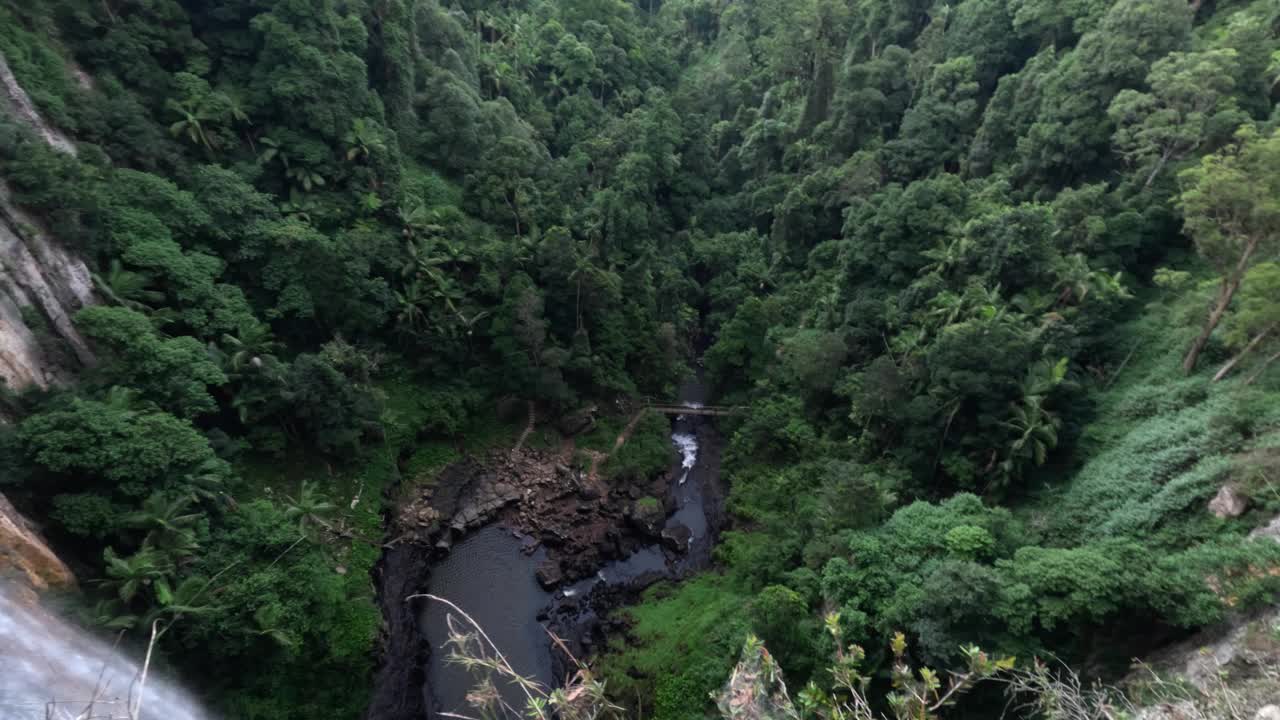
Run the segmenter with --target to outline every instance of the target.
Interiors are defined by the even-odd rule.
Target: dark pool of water
[[[553,685],[551,643],[538,618],[554,599],[536,581],[535,570],[543,558],[541,551],[530,556],[521,551],[522,542],[509,531],[492,526],[471,534],[454,546],[445,560],[431,569],[428,592],[448,599],[474,617],[517,672],[548,685]],[[668,517],[666,526],[683,525],[693,534],[688,552],[671,567],[661,546],[649,546],[602,568],[596,575],[561,590],[566,597],[585,596],[600,584],[618,585],[656,574],[675,575],[704,566],[710,557],[711,541],[703,489],[718,473],[718,451],[704,446],[705,418],[680,416],[673,421],[672,442],[680,456],[673,467],[675,511]],[[474,684],[469,672],[447,661],[448,651],[440,648],[447,641],[446,607],[432,602],[425,611],[425,625],[431,652],[427,676],[427,706],[441,711],[472,715],[465,698]],[[697,378],[681,387],[680,400],[686,403],[705,403],[706,388]],[[500,688],[507,702],[518,709],[524,707],[523,693],[512,685]],[[591,611],[583,608],[580,620],[591,616]]]
[[[446,598],[467,612],[484,630],[517,672],[546,684],[552,681],[550,666],[550,640],[536,616],[550,603],[551,596],[539,586],[534,574],[540,559],[538,552],[531,556],[521,552],[521,542],[508,531],[493,525],[469,535],[452,548],[448,556],[432,569],[429,585],[431,593]],[[448,650],[441,649],[449,636],[445,617],[452,611],[440,603],[430,602],[425,611],[425,627],[432,651],[428,672],[428,705],[443,711],[472,715],[464,700],[474,680],[467,670],[447,661]],[[524,706],[522,693],[514,686],[499,687],[506,701],[518,709]]]

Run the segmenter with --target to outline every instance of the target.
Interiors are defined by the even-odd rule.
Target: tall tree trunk
[[[1263,373],[1267,370],[1270,365],[1280,358],[1280,352],[1277,352],[1266,359],[1263,363],[1246,381],[1246,385],[1251,385],[1260,378]]]
[[[1256,238],[1250,240],[1230,276],[1224,279],[1218,300],[1210,314],[1200,334],[1190,348],[1183,362],[1184,373],[1188,375],[1192,372],[1211,335],[1220,322],[1242,282],[1245,273],[1249,266],[1249,262],[1261,239]]]
[[[583,325],[582,321],[581,300],[582,280],[580,276],[577,282],[575,304],[575,315],[577,330],[581,331]]]
[[[504,196],[504,200],[512,213],[515,221],[515,233],[516,237],[520,237],[522,224],[520,211],[517,200],[516,202],[509,196]]]
[[[1150,188],[1173,154],[1173,150],[1166,150],[1162,155],[1157,163],[1145,181],[1143,188],[1144,191]]]
[[[1280,326],[1280,322],[1273,324],[1265,329],[1253,338],[1244,349],[1232,358],[1225,364],[1221,368],[1213,377],[1212,382],[1218,382],[1223,378],[1240,362],[1251,352],[1274,330]]]

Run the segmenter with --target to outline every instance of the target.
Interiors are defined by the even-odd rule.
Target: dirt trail
[[[608,460],[611,455],[621,449],[629,439],[648,410],[647,408],[642,408],[636,412],[616,438],[610,454],[592,450],[582,450],[592,459],[586,476],[604,490],[603,486],[599,481],[599,467]]]
[[[640,408],[634,415],[615,440],[612,452],[616,452],[628,441],[647,411],[647,408]]]
[[[527,423],[520,435],[511,452],[513,456],[521,450],[528,437],[535,429],[536,421],[536,407],[534,401],[528,401],[528,418]]]

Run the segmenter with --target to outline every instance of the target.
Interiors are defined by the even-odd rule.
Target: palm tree
[[[244,137],[252,151],[256,153],[256,146],[249,128],[253,126],[253,122],[249,116],[242,93],[234,87],[228,86],[220,90],[219,94],[225,104],[227,114],[234,123],[244,127]]]
[[[262,137],[259,141],[264,147],[258,158],[259,164],[266,165],[278,160],[284,169],[286,178],[292,181],[306,192],[310,192],[316,187],[320,187],[326,184],[325,178],[317,172],[291,163],[283,143],[271,137]]]
[[[411,243],[410,252],[413,252],[412,244],[419,236],[443,234],[444,230],[443,226],[439,224],[440,218],[440,212],[436,209],[428,208],[421,199],[414,198],[407,204],[401,204],[397,211],[397,215],[402,225],[404,237]]]
[[[1020,473],[1023,466],[1029,461],[1038,466],[1044,463],[1050,450],[1056,447],[1062,420],[1044,407],[1049,394],[1064,381],[1068,367],[1068,358],[1062,358],[1056,363],[1039,361],[1029,369],[1022,383],[1022,401],[1011,405],[1011,418],[999,424],[1015,432],[1013,439],[1006,449],[1006,454],[1000,468],[1006,482]]]
[[[474,326],[477,322],[487,317],[491,314],[489,311],[483,311],[477,312],[469,317],[462,312],[458,310],[457,317],[462,324],[466,327],[468,336],[472,336]]]
[[[370,191],[362,194],[359,199],[359,207],[364,215],[372,215],[378,212],[384,205],[383,201],[376,192]]]
[[[278,159],[286,171],[290,168],[290,164],[288,156],[282,144],[273,138],[269,137],[262,137],[259,142],[263,145],[264,149],[259,155],[258,160],[260,164],[266,165]]]
[[[1043,399],[1028,397],[1020,404],[1012,405],[1012,416],[1010,420],[1001,422],[1001,425],[1014,431],[1014,438],[1006,450],[1006,456],[1000,467],[1006,480],[1017,475],[1026,462],[1031,461],[1038,466],[1046,461],[1048,452],[1057,446],[1061,420],[1043,407]]]
[[[226,476],[224,464],[219,459],[209,458],[200,463],[188,473],[183,476],[183,485],[188,489],[193,500],[230,501],[224,490]]]
[[[152,280],[148,275],[125,269],[120,259],[112,259],[106,276],[94,272],[92,279],[98,292],[110,303],[136,310],[146,310],[149,304],[161,303],[165,298],[164,293],[149,288]]]
[[[403,293],[397,292],[396,297],[401,307],[399,322],[412,328],[428,318],[425,309],[428,300],[436,300],[443,304],[446,312],[445,317],[455,317],[469,328],[482,316],[476,316],[469,319],[460,312],[459,306],[465,302],[466,296],[450,274],[445,273],[447,265],[466,265],[474,260],[465,248],[442,237],[433,237],[407,242],[407,259],[402,271],[403,275],[413,277]],[[431,285],[429,290],[424,281]]]
[[[474,313],[469,317],[461,311],[457,311],[456,316],[465,328],[466,341],[469,355],[472,351],[472,339],[474,332],[474,327],[476,323],[490,315],[490,311],[481,311]]]
[[[373,151],[381,153],[386,153],[386,146],[377,128],[373,122],[364,118],[359,118],[354,121],[351,129],[342,138],[343,142],[347,147],[346,157],[348,161],[360,160],[364,163],[368,161]]]
[[[407,253],[408,259],[402,271],[405,276],[415,274],[434,278],[440,274],[440,267],[451,264],[464,265],[474,262],[472,256],[461,246],[443,237],[437,236],[418,239],[407,244]]]
[[[949,243],[941,242],[934,248],[920,253],[931,261],[921,269],[921,273],[926,275],[935,272],[944,277],[953,269],[961,264],[964,260],[970,243],[964,238],[956,238]]]
[[[416,332],[419,326],[425,322],[425,313],[423,309],[428,303],[428,297],[419,278],[415,278],[406,286],[404,291],[393,291],[399,310],[396,317],[397,325],[403,328],[407,328],[409,332]]]
[[[183,579],[170,590],[167,582],[157,585],[157,606],[153,607],[143,616],[141,625],[145,627],[159,620],[170,619],[164,629],[171,625],[173,621],[183,616],[204,614],[215,610],[214,606],[200,602],[200,598],[208,589],[210,581],[202,576],[194,575]]]
[[[224,334],[221,339],[228,350],[228,364],[233,371],[239,371],[250,366],[257,368],[262,367],[262,357],[271,355],[279,346],[269,324],[251,320],[241,323],[236,335]]]
[[[137,552],[126,558],[119,557],[113,548],[108,547],[104,552],[106,578],[100,581],[104,585],[114,587],[117,595],[123,603],[131,603],[144,588],[149,588],[159,584],[167,588],[167,579],[172,571],[172,565],[154,548],[144,546]]]
[[[280,204],[280,210],[287,218],[294,219],[310,224],[313,220],[313,216],[321,210],[320,206],[311,199],[300,196],[295,189],[290,191],[290,198]]]
[[[1078,253],[1064,259],[1057,268],[1059,278],[1053,289],[1059,290],[1058,305],[1070,303],[1080,305],[1092,294],[1102,297],[1117,297],[1125,300],[1132,296],[1121,281],[1121,273],[1110,274],[1090,268],[1084,255]]]
[[[286,176],[306,192],[310,192],[317,187],[323,187],[326,183],[325,178],[317,172],[301,166],[295,165],[286,170]]]
[[[950,291],[943,291],[930,300],[927,317],[935,321],[934,328],[941,328],[954,324],[965,310],[965,304],[963,296]]]
[[[207,150],[214,150],[206,130],[206,124],[217,119],[209,110],[205,103],[199,103],[189,100],[180,102],[170,98],[166,103],[166,107],[169,111],[178,115],[179,119],[171,124],[169,128],[171,134],[175,137],[185,137],[193,144],[202,146]]]
[[[87,624],[114,630],[128,630],[137,626],[139,622],[139,616],[128,613],[119,600],[114,598],[106,598],[100,600],[92,607],[81,612],[81,617]]]
[[[193,527],[202,516],[200,512],[186,512],[195,498],[191,495],[181,495],[168,497],[156,491],[145,500],[141,508],[125,515],[123,521],[124,526],[148,530],[143,546],[179,558],[189,557],[198,548]]]
[[[335,505],[316,492],[313,484],[303,479],[297,498],[287,497],[288,504],[285,510],[285,518],[298,521],[300,530],[304,530],[308,524],[316,524],[326,528],[331,527],[322,517],[333,512],[337,509]]]

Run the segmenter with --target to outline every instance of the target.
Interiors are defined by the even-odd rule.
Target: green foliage
[[[77,140],[76,156],[54,151],[20,122],[0,118],[0,178],[41,228],[20,228],[28,245],[45,229],[86,261],[100,302],[74,318],[99,361],[72,387],[3,397],[0,480],[76,541],[75,562],[104,581],[94,615],[115,628],[173,621],[161,647],[234,717],[355,717],[362,703],[378,621],[368,591],[386,492],[404,468],[413,487],[467,448],[508,441],[515,430],[489,420],[488,406],[507,397],[556,412],[625,398],[669,396],[696,346],[720,402],[749,409],[723,422],[732,524],[717,552],[724,573],[655,592],[635,612],[637,645],[603,660],[620,698],[641,690],[657,718],[701,717],[750,624],[766,637],[796,681],[824,666],[830,641],[814,631],[815,607],[839,607],[844,636],[877,648],[847,680],[905,660],[905,630],[926,658],[957,661],[960,645],[1075,653],[1077,636],[1102,636],[1138,616],[1190,627],[1269,596],[1269,548],[1239,542],[1248,522],[1208,519],[1200,508],[1224,480],[1258,466],[1274,426],[1276,196],[1275,13],[1269,5],[1168,0],[765,1],[567,2],[100,2],[73,1],[0,7],[0,52],[45,119]],[[644,476],[669,464],[668,426],[653,414],[612,454],[626,418],[606,418],[582,446],[611,454],[604,473]],[[899,672],[897,708],[918,715],[939,676]],[[90,359],[82,348],[57,348],[61,320],[24,309],[54,357]],[[1177,376],[1176,358],[1198,326],[1185,370],[1212,359],[1226,381]]]
[[[1280,184],[1280,173],[1276,169],[1280,156],[1280,131],[1262,135],[1251,125],[1244,125],[1237,131],[1233,142],[1218,153],[1205,156],[1199,166],[1189,168],[1180,174],[1183,190],[1179,200],[1185,219],[1186,232],[1193,238],[1198,252],[1222,277],[1222,285],[1201,333],[1189,350],[1183,366],[1188,373],[1194,369],[1198,358],[1244,280],[1249,269],[1261,261],[1274,258],[1280,250],[1276,243],[1277,231],[1280,227],[1280,209],[1274,199]]]
[[[241,505],[208,540],[208,545],[195,571],[209,578],[229,568],[214,584],[217,589],[215,610],[188,617],[173,627],[179,643],[187,647],[201,647],[214,656],[278,668],[278,672],[259,672],[223,677],[229,706],[238,716],[256,718],[276,717],[299,706],[314,712],[325,706],[356,713],[361,706],[361,689],[368,681],[367,651],[380,625],[377,610],[369,603],[353,602],[364,594],[365,580],[335,573],[335,563],[323,545],[299,541],[297,526],[281,509],[262,499]]]
[[[115,532],[120,508],[112,504],[109,498],[93,493],[74,493],[54,496],[52,500],[54,507],[50,516],[71,534],[100,540]]]
[[[88,336],[113,353],[115,362],[106,369],[107,380],[138,389],[143,397],[180,417],[190,418],[212,411],[217,407],[209,389],[227,382],[226,376],[198,341],[191,337],[162,338],[144,314],[125,308],[113,307],[90,307],[80,312],[76,318],[78,327]]]
[[[646,413],[634,429],[630,437],[622,447],[612,453],[603,467],[606,474],[611,477],[649,478],[669,468],[674,455],[670,440],[671,426],[667,417],[655,413]]]
[[[972,644],[960,648],[965,661],[963,669],[952,671],[944,684],[943,675],[927,666],[913,667],[908,658],[906,636],[897,632],[888,644],[893,658],[892,691],[883,700],[897,720],[937,720],[939,712],[956,704],[960,697],[981,681],[1014,668],[1016,657],[993,658]],[[873,676],[864,674],[862,665],[867,656],[863,648],[857,644],[844,645],[845,634],[839,613],[829,613],[825,619],[825,627],[836,645],[831,670],[831,690],[827,692],[811,681],[797,697],[800,707],[805,714],[824,719],[853,718],[859,720],[873,720],[884,717],[873,708],[873,701],[866,695]]]
[[[991,555],[995,549],[995,540],[988,531],[980,527],[963,525],[955,527],[948,531],[944,538],[948,553],[967,559],[974,559]]]
[[[814,655],[812,646],[818,633],[817,624],[810,610],[809,604],[801,594],[784,585],[769,585],[755,595],[749,606],[749,613],[752,629],[773,649],[783,666],[797,677],[805,677],[812,671],[807,662]]]
[[[631,647],[617,647],[618,652],[602,658],[600,670],[610,681],[610,690],[616,697],[624,699],[640,691],[653,698],[652,713],[655,718],[687,720],[701,717],[710,706],[710,693],[721,686],[732,668],[735,652],[748,631],[740,610],[749,601],[723,578],[715,575],[703,575],[674,587],[660,584],[646,592],[646,602],[627,611],[634,621],[631,631],[637,642]],[[683,657],[682,663],[672,664],[671,657]]]
[[[124,392],[115,391],[104,401],[70,398],[24,420],[18,427],[18,438],[32,461],[47,471],[68,476],[69,481],[90,485],[96,480],[130,496],[143,497],[154,488],[181,485],[183,476],[215,458],[207,440],[189,422],[153,409],[132,409],[133,400]]]

